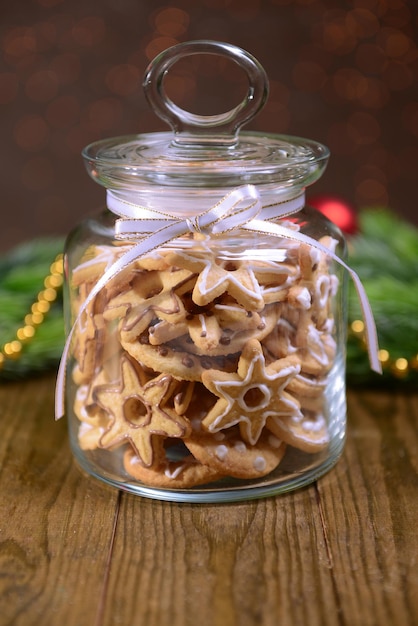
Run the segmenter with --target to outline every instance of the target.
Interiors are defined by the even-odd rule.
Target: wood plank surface
[[[179,504],[153,501],[116,491],[81,473],[72,460],[68,446],[65,421],[53,422],[54,377],[48,375],[35,380],[0,385],[0,626],[143,626],[207,626],[274,626],[281,624],[300,626],[416,626],[418,622],[418,394],[360,391],[349,393],[349,428],[346,449],[337,466],[312,486],[281,496],[243,503],[216,505]]]
[[[349,410],[350,420],[349,438],[344,455],[334,471],[320,481],[318,487],[324,512],[327,536],[332,558],[332,570],[344,624],[381,625],[418,625],[418,400],[416,396],[377,392],[364,394],[350,394]]]
[[[53,423],[53,399],[54,381],[50,376],[44,379],[0,386],[0,548],[0,624],[19,626],[51,625],[80,626],[94,623],[97,611],[97,600],[102,592],[104,575],[110,547],[118,495],[109,489],[98,488],[96,483],[85,479],[73,464],[67,442],[65,422]]]

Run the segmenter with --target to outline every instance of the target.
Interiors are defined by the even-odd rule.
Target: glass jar
[[[344,269],[335,259],[345,255],[345,244],[339,229],[318,212],[305,205],[304,189],[320,178],[328,159],[328,149],[314,141],[271,134],[239,132],[239,128],[256,114],[267,98],[268,82],[263,68],[250,54],[229,44],[207,41],[181,43],[160,54],[150,65],[144,77],[145,94],[154,110],[171,125],[173,131],[115,138],[94,143],[83,151],[89,175],[107,189],[107,207],[103,214],[80,225],[68,239],[66,251],[66,324],[71,350],[68,356],[65,401],[72,450],[80,466],[92,475],[116,487],[150,498],[194,502],[234,501],[280,493],[312,482],[333,466],[343,450],[346,418],[345,381],[346,310]],[[214,116],[196,116],[177,107],[166,95],[163,76],[181,57],[194,54],[218,54],[233,60],[248,74],[247,98],[233,110]]]

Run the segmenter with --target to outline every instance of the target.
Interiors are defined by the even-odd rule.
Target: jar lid
[[[254,117],[264,105],[268,95],[268,80],[264,69],[254,57],[242,49],[227,43],[211,41],[194,41],[176,45],[159,54],[150,64],[145,73],[143,84],[146,97],[153,110],[172,127],[172,132],[160,132],[117,137],[95,142],[84,148],[83,155],[87,169],[95,181],[109,188],[120,189],[135,189],[147,187],[195,188],[232,187],[247,183],[305,187],[319,178],[326,166],[329,154],[328,148],[317,142],[292,136],[259,133],[239,132],[240,128]],[[243,101],[230,111],[216,115],[204,116],[191,113],[180,108],[168,98],[164,88],[164,78],[171,66],[183,57],[202,53],[225,56],[239,65],[246,73],[248,80],[248,91]]]

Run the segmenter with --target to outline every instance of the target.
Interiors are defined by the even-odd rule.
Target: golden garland
[[[22,352],[24,344],[28,342],[34,338],[37,329],[43,322],[50,309],[52,303],[56,300],[59,291],[63,283],[63,254],[58,254],[50,267],[50,272],[44,280],[43,285],[44,288],[38,293],[36,301],[32,304],[30,312],[24,318],[23,324],[16,331],[15,336],[12,340],[4,344],[0,352],[0,369],[7,359],[18,359]]]
[[[389,371],[391,374],[397,378],[405,378],[409,374],[411,370],[418,370],[418,353],[409,359],[402,357],[392,358],[388,350],[384,349],[380,349],[378,353],[379,360],[382,365],[383,370]],[[365,328],[362,320],[354,320],[350,325],[350,331],[357,339],[363,343],[365,350],[366,348],[364,338],[364,332]]]

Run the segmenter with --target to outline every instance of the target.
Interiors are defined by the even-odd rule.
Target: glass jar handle
[[[174,142],[178,145],[234,145],[237,141],[240,127],[253,118],[265,103],[268,93],[268,79],[265,70],[255,58],[243,49],[228,43],[205,40],[181,43],[167,49],[155,57],[146,70],[143,82],[143,86],[146,97],[150,105],[159,117],[166,121],[172,128],[175,134]],[[241,103],[227,112],[214,115],[199,115],[191,113],[177,106],[167,95],[164,88],[164,78],[170,68],[183,57],[197,54],[210,54],[223,56],[237,63],[246,73],[248,80],[248,90],[246,96]]]

